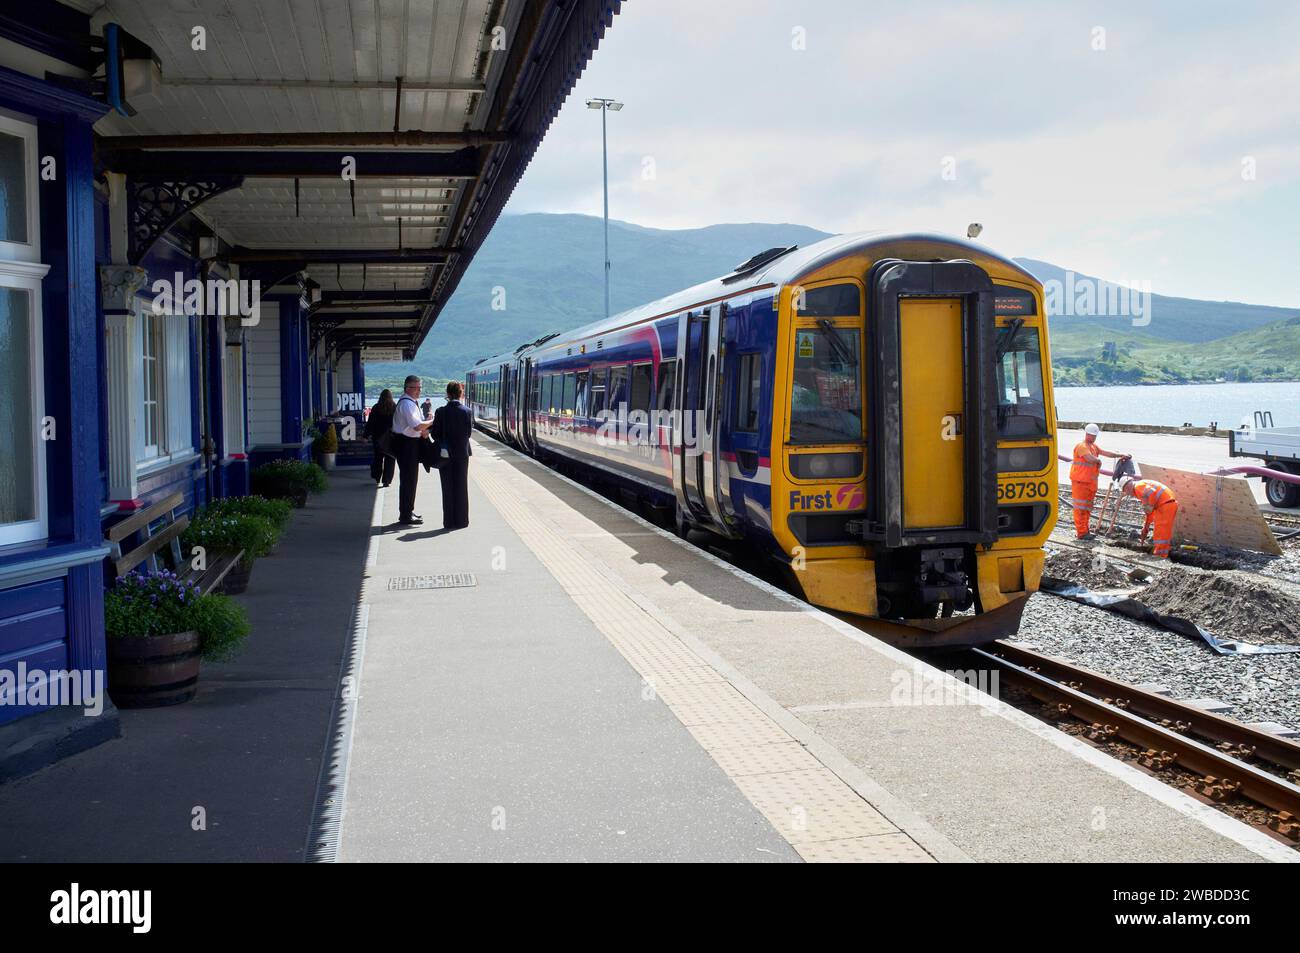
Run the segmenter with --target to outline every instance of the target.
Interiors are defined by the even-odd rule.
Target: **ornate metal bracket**
[[[312,317],[310,325],[310,348],[313,352],[317,346],[328,334],[342,325],[346,319],[331,320],[326,318]]]
[[[130,224],[128,261],[137,265],[158,239],[184,215],[214,196],[242,186],[244,180],[242,176],[230,175],[214,175],[192,180],[146,176],[129,176],[128,181],[128,209]]]

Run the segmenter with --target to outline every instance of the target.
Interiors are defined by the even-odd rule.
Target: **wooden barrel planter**
[[[252,560],[242,559],[227,572],[222,582],[222,592],[226,595],[236,595],[244,593],[250,581],[253,564]]]
[[[199,674],[201,636],[197,631],[155,636],[110,638],[108,642],[109,663],[108,668],[109,695],[118,708],[144,708],[170,706],[190,701],[196,693]]]

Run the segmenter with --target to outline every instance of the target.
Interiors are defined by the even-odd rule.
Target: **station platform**
[[[326,757],[332,780],[321,792],[322,830],[312,836],[329,859],[348,861],[560,860],[940,861],[1293,861],[1300,855],[1275,840],[764,583],[495,441],[476,435],[470,471],[470,528],[441,531],[437,473],[423,474],[416,509],[427,521],[418,528],[396,526],[396,485],[379,493],[345,681],[354,688]]]

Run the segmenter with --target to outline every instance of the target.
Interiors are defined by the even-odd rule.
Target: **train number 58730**
[[[1050,493],[1050,484],[1046,481],[1012,481],[998,484],[997,493],[997,500],[1005,501],[1033,500],[1047,498]]]

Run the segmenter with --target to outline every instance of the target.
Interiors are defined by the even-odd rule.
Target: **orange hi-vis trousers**
[[[1153,555],[1159,558],[1167,558],[1170,552],[1174,525],[1178,509],[1178,503],[1171,499],[1157,505],[1155,509],[1147,515],[1147,524],[1153,524]]]
[[[1098,489],[1097,481],[1071,481],[1071,502],[1073,510],[1073,520],[1076,531],[1076,535],[1081,537],[1089,532],[1090,520],[1094,502]]]

